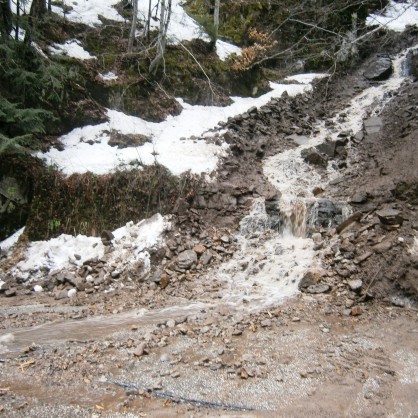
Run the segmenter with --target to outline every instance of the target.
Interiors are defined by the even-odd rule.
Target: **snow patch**
[[[304,84],[308,84],[312,83],[313,80],[317,78],[322,78],[329,77],[329,74],[313,73],[307,73],[303,74],[298,74],[286,77],[284,81],[295,81]]]
[[[9,237],[4,240],[0,242],[0,249],[3,251],[7,251],[13,246],[16,244],[20,236],[23,234],[25,227],[23,227],[17,231]]]
[[[110,81],[117,80],[118,78],[118,77],[115,73],[111,72],[109,72],[105,74],[100,74],[99,72],[99,76],[102,80],[106,81]]]
[[[80,267],[85,261],[96,257],[100,258],[104,256],[104,246],[100,238],[81,235],[73,236],[63,234],[58,237],[45,241],[39,241],[31,243],[26,252],[24,260],[20,261],[12,271],[12,274],[26,280],[32,280],[45,277],[45,271],[57,270],[74,266]],[[112,242],[114,249],[109,258],[109,263],[118,263],[119,268],[123,269],[141,261],[146,272],[150,266],[148,249],[159,245],[162,241],[162,233],[170,227],[170,223],[158,213],[152,217],[137,223],[129,222],[123,227],[117,229],[113,232],[115,237]]]
[[[372,14],[367,18],[366,23],[369,26],[378,25],[397,32],[401,32],[405,30],[406,26],[411,25],[417,25],[418,21],[418,4],[417,0],[411,0],[404,2],[397,3],[399,2],[390,1],[388,5],[383,12],[383,14]]]
[[[62,152],[52,148],[46,153],[37,155],[45,158],[49,164],[55,164],[67,174],[91,172],[98,174],[106,174],[121,166],[137,162],[147,165],[157,162],[167,167],[173,174],[178,175],[189,170],[194,173],[210,173],[216,169],[219,158],[224,155],[227,149],[227,144],[217,145],[193,138],[202,137],[210,130],[215,128],[219,122],[226,122],[228,118],[243,113],[253,106],[259,107],[268,103],[272,98],[279,97],[286,91],[292,96],[299,94],[311,89],[311,85],[293,84],[288,85],[271,83],[271,91],[257,98],[250,98],[232,97],[233,103],[227,107],[189,105],[181,99],[177,99],[184,109],[180,115],[167,117],[165,121],[160,123],[148,122],[140,118],[126,115],[114,110],[108,110],[109,122],[97,125],[77,128],[60,138],[65,148]],[[108,145],[110,130],[115,130],[125,134],[142,134],[152,138],[153,142],[135,148],[131,147],[120,149]]]
[[[49,48],[50,52],[54,55],[63,55],[82,60],[95,59],[96,57],[88,53],[81,45],[80,41],[76,40],[77,39],[67,40],[64,44],[52,44]]]
[[[240,55],[242,54],[242,49],[234,45],[221,40],[216,41],[216,52],[219,58],[223,61],[225,61],[229,56],[233,54]]]

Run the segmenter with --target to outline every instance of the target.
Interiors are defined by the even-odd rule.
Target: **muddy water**
[[[207,308],[211,305],[202,303],[193,303],[183,306],[179,305],[150,312],[146,310],[132,311],[116,314],[109,316],[100,316],[79,320],[49,323],[28,328],[10,329],[8,331],[9,338],[3,343],[6,347],[0,347],[0,352],[15,351],[20,350],[24,347],[33,343],[37,345],[52,344],[72,340],[87,341],[102,337],[117,332],[134,324],[138,326],[143,326],[165,322],[170,318],[175,319],[183,318],[193,314],[197,314],[203,309]]]
[[[328,130],[323,123],[319,125],[316,134],[298,148],[281,153],[266,160],[264,166],[264,172],[274,186],[278,188],[282,194],[279,211],[280,215],[280,228],[266,212],[263,199],[255,199],[251,212],[241,222],[241,227],[236,236],[238,248],[233,258],[208,275],[207,280],[211,280],[215,277],[222,280],[224,284],[223,294],[217,304],[224,304],[234,310],[256,311],[281,302],[297,293],[297,285],[302,275],[314,262],[313,240],[306,238],[306,225],[315,215],[307,212],[307,207],[315,207],[315,198],[312,193],[314,187],[325,187],[329,180],[339,175],[331,165],[323,176],[304,162],[300,155],[301,150],[320,144],[328,138],[335,140],[341,131],[358,132],[362,127],[362,120],[368,115],[378,115],[404,80],[402,70],[407,50],[394,61],[394,74],[387,82],[369,88],[353,99],[349,106],[334,118],[334,128]],[[212,307],[215,303],[205,302],[190,303],[185,300],[185,304],[154,311],[134,311],[109,316],[95,317],[77,321],[70,321],[47,324],[25,329],[7,330],[14,336],[4,345],[3,350],[14,351],[31,344],[53,344],[70,340],[89,340],[111,334],[132,324],[142,326],[196,314],[205,309]]]

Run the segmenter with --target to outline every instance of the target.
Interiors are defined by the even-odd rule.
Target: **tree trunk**
[[[168,4],[166,7],[166,0],[161,0],[160,25],[160,29],[158,37],[158,46],[157,44],[158,51],[156,56],[151,63],[149,68],[149,72],[155,74],[164,56],[167,39],[167,33],[171,16],[172,0],[168,0]]]
[[[215,0],[214,17],[214,38],[216,44],[216,42],[218,37],[219,21],[220,2],[220,0]]]
[[[138,10],[138,0],[134,0],[133,5],[133,10],[131,26],[129,38],[128,43],[128,47],[127,51],[128,53],[132,53],[133,46],[135,38],[137,22]]]
[[[152,10],[152,0],[149,0],[148,13],[147,20],[145,28],[145,33],[144,35],[146,39],[149,39],[150,27],[151,18]]]
[[[12,31],[12,14],[10,6],[10,1],[8,0],[0,0],[0,11],[1,15],[0,26],[1,40],[4,41],[8,39]]]
[[[15,40],[18,41],[19,39],[19,28],[20,6],[20,0],[17,0],[16,3],[16,17],[15,34]]]

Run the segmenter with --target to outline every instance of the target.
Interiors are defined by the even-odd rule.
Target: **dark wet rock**
[[[324,154],[330,158],[333,158],[335,155],[336,148],[337,144],[336,141],[325,141],[325,142],[315,147],[320,153]]]
[[[342,222],[343,216],[343,206],[346,204],[342,202],[334,202],[328,199],[318,199],[316,202],[307,208],[309,212],[313,214],[313,218],[316,226],[328,227],[332,226],[337,225]]]
[[[320,166],[325,168],[327,165],[327,160],[326,156],[322,155],[316,148],[308,148],[310,149],[305,149],[301,151],[301,157],[309,164]]]
[[[179,254],[177,262],[179,267],[182,269],[186,269],[190,268],[193,264],[197,262],[197,254],[192,250],[188,250],[184,251]]]
[[[385,80],[389,78],[393,72],[393,68],[392,61],[389,57],[378,57],[375,62],[374,62],[365,70],[363,74],[366,79],[374,81],[378,81]]]
[[[110,245],[111,242],[114,238],[114,236],[112,232],[108,230],[103,230],[101,234],[101,239],[103,244],[106,245]]]

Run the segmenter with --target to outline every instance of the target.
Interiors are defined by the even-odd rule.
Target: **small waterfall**
[[[279,203],[279,210],[281,223],[280,230],[281,234],[285,236],[291,236],[304,238],[306,236],[307,216],[307,208],[304,199],[293,196],[283,195]]]

